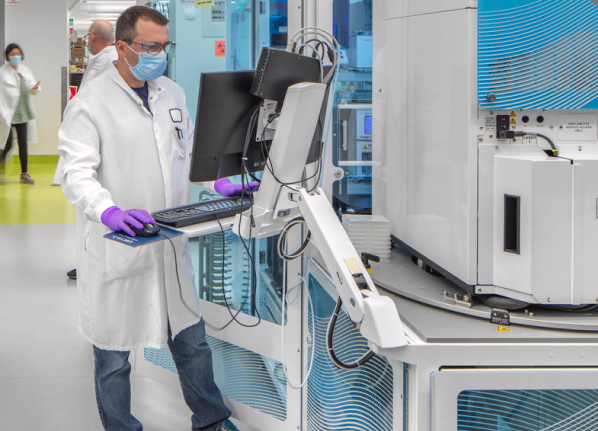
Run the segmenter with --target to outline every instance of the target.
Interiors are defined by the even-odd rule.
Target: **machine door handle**
[[[342,143],[342,150],[344,151],[348,151],[348,122],[346,121],[342,121],[342,132],[343,136]]]

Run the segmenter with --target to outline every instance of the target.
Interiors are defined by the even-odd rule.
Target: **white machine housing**
[[[391,220],[393,236],[411,252],[429,263],[465,289],[477,294],[496,294],[530,303],[547,304],[589,304],[598,302],[598,227],[598,112],[594,109],[494,109],[481,107],[478,94],[478,0],[425,1],[413,0],[383,0],[374,4],[374,75],[373,90],[374,136],[373,211]],[[541,133],[551,139],[560,150],[559,158],[550,157],[542,150],[551,148],[544,139],[529,136],[513,140],[497,138],[497,115],[508,115],[511,130]],[[516,239],[517,249],[511,249],[505,244]]]

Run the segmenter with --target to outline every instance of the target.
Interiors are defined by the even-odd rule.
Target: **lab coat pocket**
[[[186,131],[177,127],[173,131],[171,137],[171,142],[173,147],[173,151],[176,158],[177,159],[181,160],[186,158],[189,152],[187,146],[187,140]]]
[[[114,241],[105,240],[106,272],[109,278],[115,279],[135,276],[147,272],[148,268],[153,266],[153,261],[150,247],[139,247],[135,248],[120,244]]]

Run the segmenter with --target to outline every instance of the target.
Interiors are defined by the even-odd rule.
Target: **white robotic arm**
[[[290,87],[286,96],[259,190],[254,195],[254,204],[252,208],[236,217],[233,231],[244,238],[268,237],[279,233],[291,219],[301,214],[311,234],[311,238],[323,256],[325,266],[329,272],[350,319],[359,327],[362,334],[367,340],[383,348],[401,347],[407,344],[401,321],[393,301],[388,297],[380,296],[373,282],[325,195],[319,187],[310,194],[302,185],[301,179],[326,89],[325,84],[301,83]]]

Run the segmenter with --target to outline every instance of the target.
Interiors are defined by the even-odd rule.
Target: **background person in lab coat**
[[[107,70],[118,57],[114,43],[114,33],[112,24],[106,20],[95,20],[89,28],[87,38],[87,45],[92,56],[89,60],[79,87],[79,90],[92,79],[98,76]],[[64,160],[60,157],[58,163],[53,182],[59,186]],[[77,278],[74,273],[68,277]]]
[[[192,430],[211,431],[237,429],[227,419],[230,414],[214,381],[211,351],[206,342],[204,321],[199,316],[199,307],[187,241],[184,237],[173,238],[175,253],[168,240],[134,248],[102,238],[106,233],[122,229],[131,233],[126,223],[136,225],[153,220],[147,212],[188,203],[190,157],[193,135],[193,127],[181,87],[162,75],[166,67],[166,54],[175,47],[168,39],[167,19],[157,11],[143,6],[135,6],[126,10],[118,19],[116,29],[116,47],[119,57],[114,67],[88,83],[67,106],[59,133],[58,150],[65,160],[62,187],[65,195],[77,208],[77,258],[79,310],[79,328],[84,337],[92,343],[95,357],[95,381],[99,412],[103,426],[107,431],[142,430],[142,424],[130,413],[131,404],[129,351],[136,348],[169,346],[178,371],[185,400],[192,411]]]
[[[114,34],[112,24],[106,20],[96,20],[90,25],[87,42],[88,48],[92,55],[88,62],[86,69],[79,87],[80,88],[94,78],[107,70],[118,57],[114,43]]]
[[[0,67],[0,142],[6,142],[4,150],[0,152],[0,164],[4,165],[6,156],[12,145],[12,130],[16,129],[21,169],[20,181],[26,184],[34,184],[35,182],[30,176],[27,170],[28,166],[27,129],[28,123],[36,117],[31,96],[40,93],[40,82],[36,81],[30,69],[22,63],[24,56],[23,52],[19,45],[12,43],[7,46],[5,53],[6,63]]]
[[[92,79],[107,71],[109,67],[113,67],[112,63],[118,59],[118,55],[114,43],[114,32],[112,24],[109,21],[100,19],[93,22],[89,28],[87,38],[87,46],[92,55],[88,62],[87,67],[79,86],[79,90]],[[59,158],[54,178],[53,183],[59,186],[63,170],[64,159],[60,156]],[[76,269],[67,272],[67,276],[72,279],[76,279]]]

